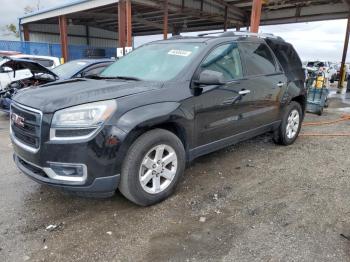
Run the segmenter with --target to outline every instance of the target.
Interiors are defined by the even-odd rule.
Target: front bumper
[[[104,197],[108,197],[113,195],[117,188],[120,178],[120,174],[107,177],[103,177],[95,178],[91,184],[87,185],[77,185],[76,182],[72,182],[64,181],[64,184],[62,181],[56,180],[50,177],[47,171],[47,168],[43,168],[36,165],[27,161],[15,154],[14,155],[14,159],[15,163],[19,170],[30,178],[37,182],[41,184],[49,185],[60,189],[65,191],[74,192],[78,194],[83,196]]]
[[[99,131],[95,133],[91,136],[73,140],[54,140],[50,139],[50,130],[52,114],[43,114],[39,110],[26,107],[22,105],[13,104],[12,111],[14,118],[11,115],[10,134],[14,151],[14,160],[18,168],[25,174],[37,182],[60,188],[64,190],[96,195],[112,195],[118,187],[121,170],[121,165],[125,156],[125,150],[120,149],[126,147],[125,139],[127,135],[124,131],[109,123],[104,124]]]

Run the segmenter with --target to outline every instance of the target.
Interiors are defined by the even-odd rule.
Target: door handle
[[[281,87],[280,88],[284,86],[286,84],[283,82],[279,82],[277,85],[277,87]]]
[[[252,92],[251,91],[246,89],[242,89],[244,90],[241,90],[237,93],[242,96],[243,96],[248,94]]]

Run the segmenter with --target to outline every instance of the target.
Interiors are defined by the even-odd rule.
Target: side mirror
[[[200,73],[199,78],[196,82],[195,80],[195,84],[200,85],[222,85],[226,83],[225,79],[224,81],[224,77],[223,73],[215,71],[209,70],[205,70]]]

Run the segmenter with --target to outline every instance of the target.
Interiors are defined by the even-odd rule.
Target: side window
[[[90,67],[84,70],[83,75],[86,76],[98,75],[99,74],[109,65],[107,64],[101,64],[103,65],[93,66],[95,67]]]
[[[218,47],[213,50],[206,58],[201,65],[201,71],[206,70],[210,70],[222,73],[224,75],[224,79],[227,80],[239,79],[243,76],[240,55],[237,44],[235,43],[231,43],[229,44],[225,44]]]
[[[252,43],[244,42],[239,45],[246,63],[247,75],[264,75],[271,74],[276,72],[276,65],[275,60],[271,52],[267,46],[263,43]]]

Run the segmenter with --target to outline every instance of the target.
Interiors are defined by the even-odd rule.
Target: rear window
[[[52,67],[54,64],[53,60],[40,58],[23,57],[20,58],[23,59],[24,59],[36,62],[43,66],[47,68]]]
[[[32,60],[42,65],[43,66],[49,68],[47,67],[52,67],[54,64],[53,60],[43,59],[34,59]]]
[[[240,44],[240,49],[243,56],[245,60],[247,75],[263,75],[272,74],[276,72],[276,63],[274,58],[270,50],[265,43],[256,43],[244,42]]]

